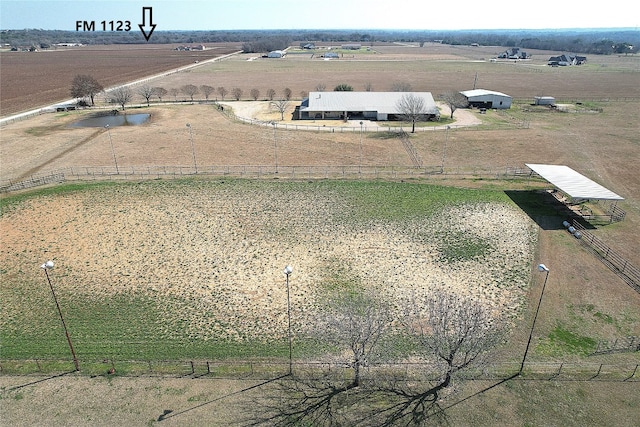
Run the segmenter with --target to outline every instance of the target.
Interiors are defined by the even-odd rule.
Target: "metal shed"
[[[461,94],[466,97],[471,107],[493,109],[509,109],[512,103],[512,99],[509,95],[499,92],[482,89],[474,89],[472,90],[462,91]]]
[[[561,165],[533,164],[526,164],[530,169],[552,184],[568,196],[572,198],[574,202],[585,200],[605,200],[618,201],[625,200],[622,197],[579,173],[567,166]]]

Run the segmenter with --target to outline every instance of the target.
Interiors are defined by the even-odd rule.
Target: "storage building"
[[[482,89],[475,89],[471,90],[459,92],[467,99],[470,107],[492,109],[508,109],[511,107],[512,99],[510,96],[499,92]]]

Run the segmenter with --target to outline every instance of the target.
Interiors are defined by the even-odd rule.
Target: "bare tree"
[[[251,89],[250,94],[251,98],[255,101],[260,97],[260,92],[258,89],[254,88],[255,89]]]
[[[500,324],[478,300],[437,289],[427,296],[400,301],[397,309],[400,318],[397,327],[393,327],[387,306],[371,294],[345,289],[336,291],[332,288],[333,296],[320,306],[315,321],[310,324],[312,334],[335,349],[338,362],[346,363],[353,371],[353,376],[347,380],[343,373],[330,372],[319,378],[317,372],[307,374],[302,370],[280,381],[273,395],[265,396],[256,408],[259,412],[249,425],[335,425],[418,426],[446,423],[446,414],[439,403],[454,394],[453,379],[461,380],[459,373],[482,362],[489,351],[501,338]],[[394,357],[384,344],[385,339],[397,352],[397,346],[393,344],[398,337],[406,348],[415,350],[410,354],[405,352],[401,356],[424,361],[415,371],[372,370],[365,378],[361,377],[362,370],[373,360],[390,361]]]
[[[391,87],[391,91],[396,92],[410,92],[412,91],[412,87],[410,83],[406,82],[394,82]]]
[[[326,85],[323,83],[318,83],[315,88],[315,91],[320,92],[324,92],[326,89]]]
[[[111,103],[115,103],[121,106],[123,111],[125,109],[125,105],[130,102],[132,98],[132,94],[131,89],[127,86],[122,86],[112,90],[109,94],[109,100]]]
[[[200,91],[204,94],[206,102],[207,101],[208,103],[209,97],[210,95],[215,92],[215,88],[211,86],[207,85],[201,85],[200,87]]]
[[[150,86],[145,84],[145,85],[140,86],[137,91],[138,94],[143,97],[146,101],[148,107],[150,104],[150,99],[154,94],[154,88]]]
[[[267,90],[267,98],[271,101],[273,100],[276,94],[276,91],[273,89],[271,88]]]
[[[236,87],[232,89],[232,95],[236,101],[239,101],[241,99],[243,92],[244,91],[240,88]]]
[[[301,91],[300,92],[300,98],[302,99],[307,98],[309,94],[308,93],[307,91],[303,90]]]
[[[453,116],[456,109],[461,108],[466,108],[469,104],[467,98],[459,92],[451,91],[447,92],[441,96],[442,100],[449,106],[451,113],[450,118],[453,119]]]
[[[91,105],[95,105],[94,100],[95,95],[96,95],[104,90],[103,86],[92,76],[88,75],[76,75],[72,81],[70,92],[72,97],[79,98],[90,97]]]
[[[173,88],[169,89],[169,94],[174,97],[174,101],[178,102],[177,101],[177,97],[180,91],[176,88]]]
[[[415,133],[415,123],[425,117],[427,111],[425,101],[422,97],[409,93],[410,94],[405,94],[396,102],[396,107],[404,119],[412,123],[412,133]]]
[[[189,96],[191,101],[193,102],[194,98],[195,95],[199,93],[199,90],[197,86],[191,84],[188,84],[184,85],[180,88],[181,92],[187,96]]]
[[[292,90],[290,88],[286,87],[283,91],[284,96],[286,100],[290,100],[292,95]]]
[[[372,92],[374,90],[373,88],[373,84],[370,82],[366,82],[364,86],[364,90],[368,92]]]
[[[217,88],[217,91],[223,101],[224,101],[225,97],[228,93],[228,90],[224,87],[221,86]]]
[[[291,102],[285,99],[284,99],[279,100],[270,102],[270,107],[273,109],[278,111],[281,115],[281,120],[284,120],[284,114],[286,111],[290,103]]]
[[[487,354],[490,349],[500,341],[501,329],[497,327],[501,320],[492,317],[488,309],[478,300],[436,289],[431,296],[418,301],[413,301],[403,317],[405,326],[417,340],[421,348],[420,352],[428,359],[432,359],[441,366],[442,377],[440,382],[433,392],[437,394],[438,390],[449,386],[454,374],[469,367],[473,364],[481,362],[483,356]]]
[[[335,349],[337,356],[332,357],[341,365],[347,365],[353,370],[353,376],[347,380],[343,374],[335,371],[318,379],[317,374],[300,371],[293,376],[279,381],[273,395],[264,396],[255,408],[249,425],[285,426],[292,425],[354,425],[356,420],[363,417],[362,409],[369,411],[368,400],[372,398],[374,390],[362,384],[362,370],[368,366],[371,358],[379,353],[379,343],[392,324],[388,305],[379,301],[370,293],[348,289],[341,289],[323,302],[317,310],[316,321],[311,324],[312,329],[308,332],[317,339]]]
[[[320,317],[314,325],[314,329],[319,333],[322,339],[338,350],[343,357],[349,357],[343,361],[353,369],[353,381],[347,388],[359,387],[361,382],[362,369],[368,366],[371,358],[380,342],[380,340],[390,327],[391,323],[390,309],[386,304],[376,299],[372,294],[360,292],[340,292],[329,299],[321,311]]]
[[[162,99],[168,92],[165,88],[161,87],[154,87],[153,90],[154,95],[157,97],[158,97],[159,101],[162,102]]]

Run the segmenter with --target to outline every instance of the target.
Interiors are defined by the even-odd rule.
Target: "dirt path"
[[[270,108],[270,102],[266,101],[232,101],[221,103],[232,108],[236,116],[246,119],[268,122],[289,123],[296,124],[297,128],[304,130],[304,126],[308,126],[314,130],[320,125],[328,127],[342,127],[359,128],[362,121],[363,130],[374,130],[387,127],[381,124],[388,122],[381,122],[369,120],[350,120],[346,121],[336,120],[292,120],[292,116],[297,103],[293,103],[287,110],[284,115],[284,120],[281,120],[281,116],[279,112]],[[454,123],[448,126],[455,127],[475,126],[483,123],[471,110],[461,109],[457,109],[454,114]],[[446,104],[440,103],[436,103],[444,117],[449,117],[451,113],[450,109]]]

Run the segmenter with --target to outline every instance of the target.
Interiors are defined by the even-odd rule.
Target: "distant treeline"
[[[460,45],[478,44],[486,46],[519,47],[525,49],[538,49],[565,52],[592,54],[636,53],[640,42],[640,32],[634,29],[572,29],[570,30],[483,30],[447,31],[415,30],[411,31],[381,30],[356,31],[350,30],[252,30],[220,31],[155,31],[148,42],[156,44],[171,44],[238,43],[238,47],[250,52],[263,52],[284,48],[295,42],[305,41],[329,43],[356,42],[366,45],[376,42],[410,42],[421,43],[437,41],[445,44]],[[119,32],[84,32],[52,30],[26,29],[24,30],[1,30],[0,35],[1,45],[19,48],[47,48],[59,43],[79,43],[87,45],[122,44],[147,43],[139,31]]]

